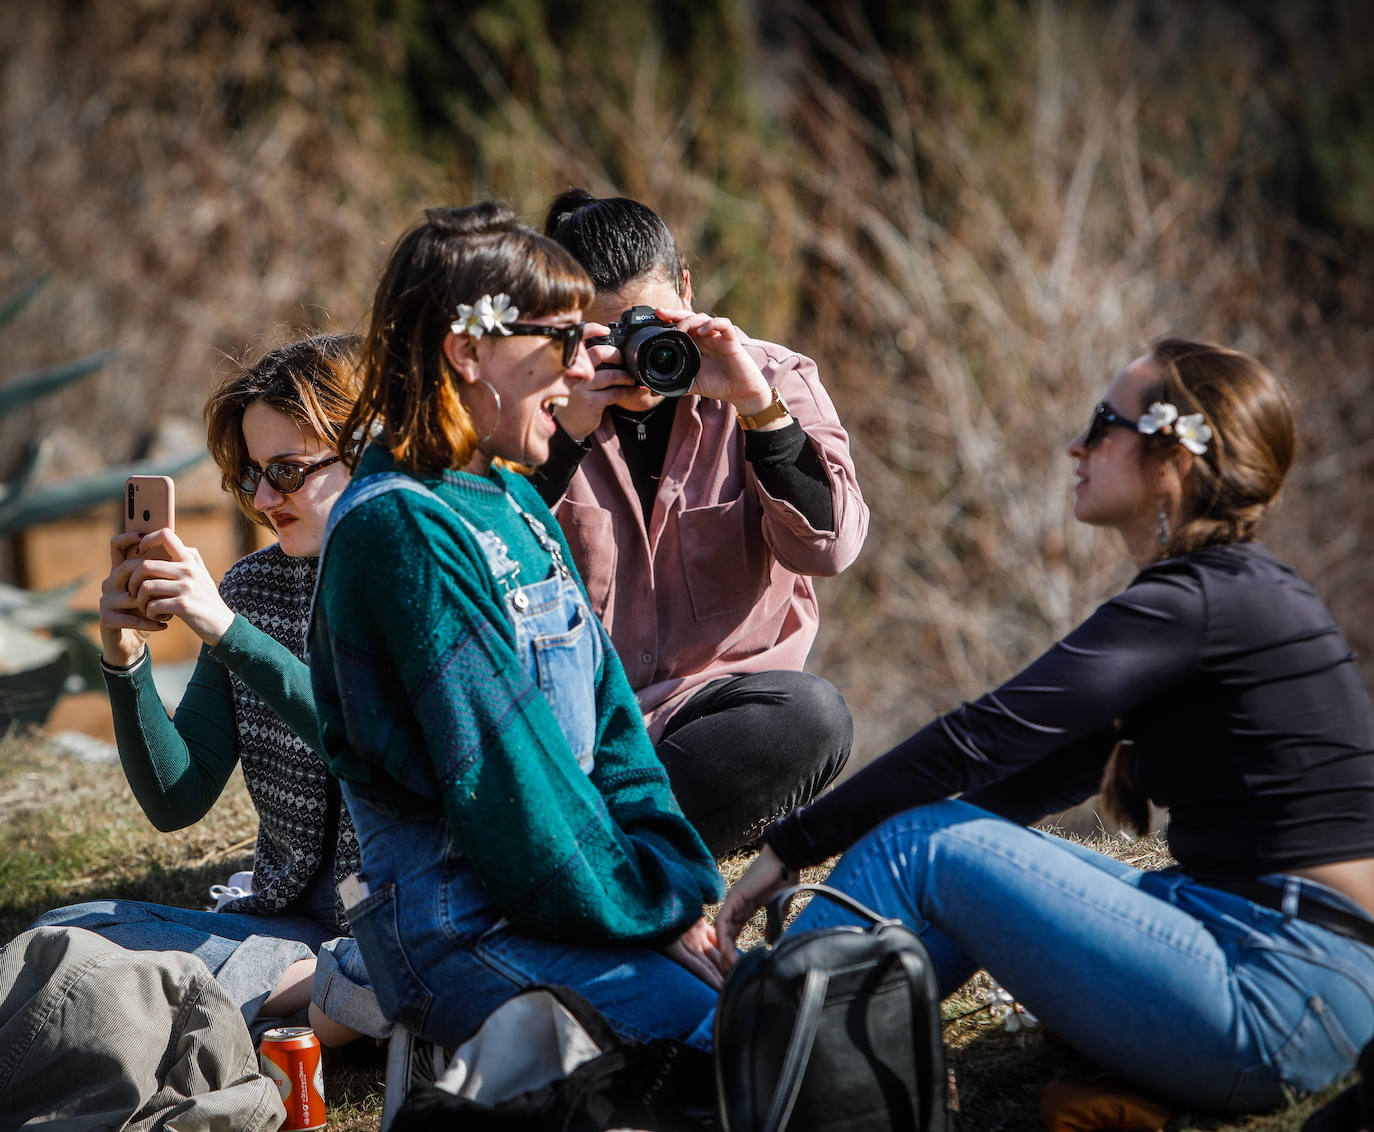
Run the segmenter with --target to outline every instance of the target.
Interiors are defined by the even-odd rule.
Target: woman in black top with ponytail
[[[1347,643],[1317,594],[1253,538],[1293,459],[1296,427],[1281,384],[1253,358],[1221,347],[1170,338],[1122,370],[1068,451],[1075,462],[1074,517],[1119,532],[1139,572],[1129,586],[1002,687],[937,719],[825,797],[770,826],[759,858],[731,892],[716,924],[725,962],[739,927],[795,870],[847,849],[831,882],[917,928],[931,949],[946,994],[981,966],[1058,1035],[1126,1081],[1190,1108],[1245,1111],[1278,1105],[1288,1089],[1314,1090],[1347,1072],[1374,1031],[1374,710]],[[1023,825],[1093,794],[1101,783],[1109,804],[1143,826],[1146,799],[1169,809],[1168,839],[1178,866],[1149,873]],[[798,920],[803,930],[843,918],[817,901]]]

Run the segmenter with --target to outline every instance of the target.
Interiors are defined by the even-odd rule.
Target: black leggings
[[[814,798],[846,765],[853,739],[852,717],[842,695],[826,680],[804,672],[779,670],[717,679],[696,693],[671,718],[656,748],[681,807],[714,855],[719,857],[754,841],[770,822]]]

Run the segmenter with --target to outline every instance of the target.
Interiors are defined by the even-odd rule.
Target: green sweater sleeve
[[[139,804],[155,827],[166,833],[196,823],[213,806],[238,761],[238,739],[229,674],[231,670],[270,705],[303,740],[319,748],[318,728],[306,665],[289,650],[238,615],[219,644],[212,648],[203,645],[194,672],[173,718],[169,718],[157,694],[147,653],[130,670],[103,669],[113,714],[116,741],[124,771]]]
[[[471,861],[495,903],[518,931],[593,945],[632,942],[660,945],[677,937],[720,892],[720,877],[709,854],[673,799],[625,677],[609,646],[597,680],[598,746],[590,779],[579,767],[546,700],[527,674],[514,649],[513,628],[474,541],[442,504],[395,491],[352,512],[335,528],[324,563],[311,650],[331,764],[338,775],[365,786],[370,797],[383,802],[393,787],[438,801],[455,847]]]

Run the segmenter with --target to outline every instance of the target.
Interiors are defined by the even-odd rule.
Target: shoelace
[[[239,887],[219,884],[214,884],[209,887],[209,895],[215,901],[214,910],[218,911],[225,903],[251,895],[250,891]]]

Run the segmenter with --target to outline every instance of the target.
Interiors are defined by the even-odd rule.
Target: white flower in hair
[[[490,312],[491,322],[485,326],[488,331],[509,335],[508,325],[515,323],[519,315],[518,309],[512,304],[508,295],[503,292],[491,297],[485,296],[479,301],[479,305],[484,305],[484,313]]]
[[[1139,432],[1148,435],[1158,432],[1166,436],[1173,436],[1186,448],[1195,455],[1204,455],[1213,433],[1201,413],[1180,416],[1175,405],[1167,402],[1156,402],[1151,404],[1148,411],[1139,418],[1137,425]]]
[[[1210,427],[1205,423],[1202,413],[1180,416],[1174,426],[1179,442],[1192,453],[1199,456],[1204,454],[1213,435]]]
[[[456,318],[451,324],[451,331],[456,334],[467,334],[478,340],[486,333],[510,334],[508,326],[518,319],[519,312],[505,292],[494,295],[484,295],[474,304],[459,304]]]
[[[1143,434],[1149,435],[1162,431],[1167,435],[1171,432],[1170,426],[1178,419],[1178,409],[1171,403],[1164,403],[1156,402],[1151,404],[1148,411],[1140,417],[1137,423],[1138,430]]]

